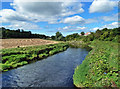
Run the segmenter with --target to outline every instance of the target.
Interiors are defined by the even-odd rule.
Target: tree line
[[[3,27],[1,28],[0,29],[0,37],[4,39],[7,38],[37,38],[46,39],[50,37],[42,34],[32,34],[31,31],[24,31],[23,29],[13,30],[7,29]]]
[[[120,27],[118,28],[109,29],[105,28],[100,30],[99,29],[95,32],[91,32],[89,35],[85,36],[84,37],[84,32],[81,32],[81,35],[77,34],[79,33],[70,34],[72,35],[68,35],[64,38],[68,41],[75,40],[81,40],[85,42],[90,41],[96,40],[107,41],[120,42],[120,38],[119,40],[120,36]]]
[[[90,32],[92,33],[86,36],[83,36],[86,34],[83,32],[79,33],[81,34],[76,33],[69,35],[68,35],[65,37],[63,36],[61,32],[57,31],[59,32],[56,32],[56,34],[52,36],[47,36],[43,34],[32,34],[31,31],[24,31],[23,29],[21,30],[22,29],[14,30],[7,29],[3,27],[1,28],[0,29],[0,34],[1,32],[0,37],[3,38],[35,38],[46,39],[60,41],[68,41],[77,40],[81,40],[85,42],[90,41],[96,40],[97,38],[97,40],[108,41],[120,42],[119,38],[120,36],[120,26],[119,28],[109,29],[105,28],[101,30],[98,29],[96,32]]]

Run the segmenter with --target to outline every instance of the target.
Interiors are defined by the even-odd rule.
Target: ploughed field
[[[0,39],[0,44],[2,44],[2,47],[0,45],[0,48],[3,48],[3,49],[6,48],[13,48],[20,47],[33,46],[41,45],[54,44],[59,42],[55,41],[52,41],[48,40],[38,39],[32,38],[34,39]]]

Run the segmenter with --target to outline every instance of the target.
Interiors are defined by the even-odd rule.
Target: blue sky
[[[2,23],[2,25],[0,25],[10,29],[23,29],[27,31],[29,30],[33,32],[31,33],[36,33],[48,35],[50,36],[55,34],[58,30],[59,31],[65,36],[69,34],[75,33],[79,33],[83,31],[86,32],[94,32],[98,29],[101,29],[106,27],[109,28],[114,28],[118,27],[118,3],[117,1],[103,0],[105,1],[100,0],[91,2],[80,2],[80,0],[75,2],[70,1],[68,2],[41,2],[41,0],[37,0],[35,3],[36,0],[15,0],[12,2],[2,2],[2,7],[0,10],[0,23]]]

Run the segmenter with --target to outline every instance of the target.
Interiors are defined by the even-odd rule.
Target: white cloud
[[[62,28],[65,30],[70,29],[68,28],[70,27],[66,26]]]
[[[77,15],[76,16],[70,17],[65,18],[62,22],[64,23],[77,24],[83,24],[85,21],[85,19]]]
[[[118,21],[118,14],[114,14],[110,16],[104,16],[101,18],[105,21]]]
[[[114,28],[118,28],[119,23],[117,22],[113,22],[113,23],[105,25],[101,27],[96,27],[91,29],[92,31],[96,31],[97,29],[102,30],[104,28],[113,29]]]
[[[42,29],[37,25],[32,23],[24,22],[13,22],[9,25],[3,26],[7,28],[18,29],[19,27],[19,29],[32,30],[36,29],[37,30]]]
[[[103,26],[102,28],[109,28],[110,29],[117,28],[119,24],[118,22],[114,22],[110,24],[108,24]]]
[[[103,0],[94,0],[89,9],[90,14],[91,13],[98,12],[107,12],[113,10],[115,6],[117,6],[118,1],[117,3],[117,1]]]
[[[83,30],[87,29],[87,27],[77,27],[77,30]]]
[[[91,30],[95,31],[101,28],[97,27],[96,27],[92,29]]]
[[[95,23],[99,21],[97,20],[99,19],[93,18],[89,19],[86,19],[85,22],[87,24],[91,23]]]
[[[0,16],[3,16],[0,18],[2,21],[0,22],[5,22],[18,21],[30,21],[32,19],[28,18],[27,14],[26,16],[18,13],[18,12],[15,11],[10,9],[4,9],[0,11]]]
[[[44,17],[45,16],[52,16],[55,15],[53,16],[60,14],[64,8],[62,5],[62,2],[29,2],[29,0],[24,0],[25,1],[27,2],[23,2],[23,0],[19,0],[14,0],[14,1],[13,5],[16,10],[20,12],[25,14],[29,13],[30,14],[39,15]]]
[[[62,17],[71,15],[84,12],[84,9],[82,8],[82,4],[77,2],[72,2],[72,0],[68,1],[69,2],[64,1],[60,2],[46,2],[46,0],[44,2],[41,0],[34,1],[32,0],[14,0],[11,4],[15,10],[9,9],[4,9],[0,11],[1,14],[0,14],[2,21],[3,22],[20,21],[24,21],[22,22],[27,21],[38,22],[45,21],[49,23],[50,24],[54,24],[59,23],[59,22]]]
[[[61,13],[62,16],[66,16],[73,15],[79,13],[83,13],[84,11],[85,10],[81,7],[84,6],[80,3],[67,2],[68,3],[64,2],[66,3],[63,3],[63,6],[67,9],[62,10],[65,12]]]
[[[87,28],[88,27],[84,27],[74,26],[66,26],[62,28],[61,27],[57,28],[58,31],[67,32],[73,32],[77,31],[86,30]]]

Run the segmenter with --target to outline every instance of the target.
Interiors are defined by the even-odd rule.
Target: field
[[[0,45],[0,48],[3,48],[3,49],[6,48],[15,48],[19,46],[20,47],[32,46],[43,45],[52,44],[59,43],[57,41],[53,41],[40,39],[3,39],[1,40],[0,38],[0,44],[2,44],[2,47]]]
[[[73,77],[73,81],[75,85],[75,86],[80,87],[120,87],[119,83],[118,74],[119,73],[118,66],[119,65],[118,62],[119,55],[118,54],[118,47],[119,43],[110,42],[104,41],[93,41],[89,46],[93,48],[89,53],[81,65],[77,66],[77,68],[75,70]]]

